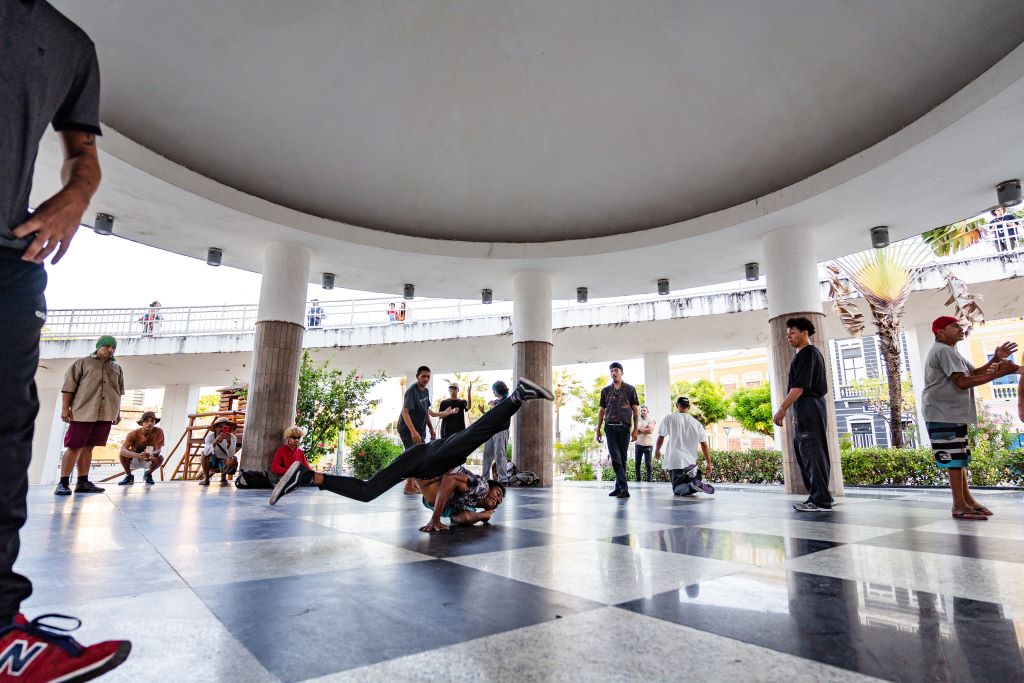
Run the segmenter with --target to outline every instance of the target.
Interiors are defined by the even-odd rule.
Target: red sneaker
[[[83,646],[67,634],[82,625],[79,620],[65,615],[51,614],[41,615],[30,622],[20,613],[10,625],[0,628],[0,683],[19,681],[23,683],[70,683],[91,680],[117,667],[128,657],[131,647],[130,641],[106,641],[90,646]],[[62,619],[77,622],[71,629],[42,622],[47,618]]]

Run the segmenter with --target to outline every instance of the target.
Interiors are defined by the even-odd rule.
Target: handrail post
[[[354,317],[355,301],[351,298],[349,301],[349,327],[354,326]]]

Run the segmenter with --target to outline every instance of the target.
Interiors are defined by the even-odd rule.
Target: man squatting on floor
[[[511,418],[527,400],[538,399],[554,400],[550,391],[524,379],[520,379],[515,391],[467,428],[448,437],[411,446],[393,462],[366,481],[352,477],[327,475],[302,468],[299,463],[293,463],[275,486],[270,499],[271,506],[282,496],[301,486],[316,485],[321,489],[364,502],[370,502],[406,478],[418,479],[424,498],[424,505],[434,510],[430,522],[419,530],[426,532],[446,530],[440,518],[448,515],[454,524],[470,525],[489,520],[493,511],[503,500],[504,486],[497,482],[483,479],[463,467],[469,455],[494,435],[509,428]],[[484,512],[469,510],[480,507]]]

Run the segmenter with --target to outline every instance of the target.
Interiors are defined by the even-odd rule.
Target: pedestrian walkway
[[[270,509],[265,492],[180,483],[108,488],[106,494],[55,500],[49,487],[33,487],[18,566],[37,582],[25,613],[70,612],[85,620],[80,636],[86,642],[128,635],[133,641],[132,657],[104,680],[272,681],[481,680],[624,680],[863,681],[868,676],[895,681],[1024,681],[1024,542],[1024,493],[995,491],[978,497],[997,513],[989,523],[952,521],[946,491],[853,490],[832,514],[799,515],[779,489],[722,486],[713,498],[674,499],[665,484],[635,484],[627,501],[607,498],[610,483],[590,482],[511,491],[492,525],[428,535],[417,530],[429,517],[419,500],[395,490],[369,505],[310,490],[298,491]]]

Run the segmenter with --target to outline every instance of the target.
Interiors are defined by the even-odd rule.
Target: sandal
[[[987,521],[988,517],[980,512],[970,511],[969,512],[955,513],[957,512],[952,513],[952,517],[956,519],[964,520],[983,521]]]
[[[991,516],[994,514],[991,510],[984,506],[972,506],[972,510],[977,513],[986,516],[986,517]]]

